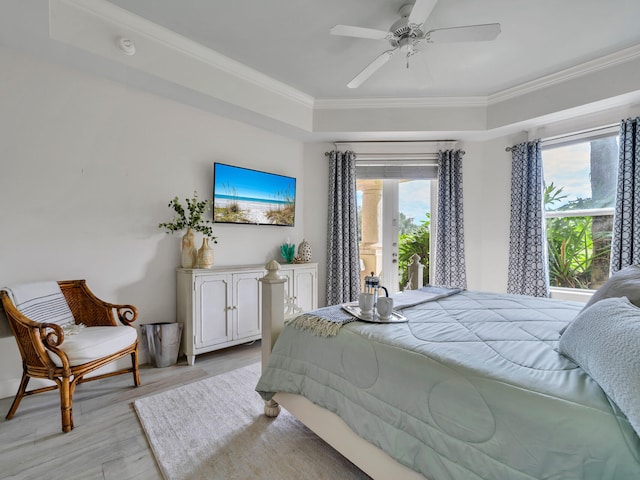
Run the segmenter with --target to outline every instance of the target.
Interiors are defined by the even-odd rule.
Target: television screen
[[[213,219],[214,223],[231,223],[286,226],[294,226],[295,212],[296,178],[245,168],[218,163],[214,163]]]

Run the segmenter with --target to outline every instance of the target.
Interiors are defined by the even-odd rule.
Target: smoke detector
[[[135,45],[131,39],[124,37],[119,37],[116,42],[119,49],[122,53],[126,55],[131,56],[135,55],[136,51]]]

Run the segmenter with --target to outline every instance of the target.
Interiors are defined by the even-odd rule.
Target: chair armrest
[[[67,372],[70,368],[70,364],[67,356],[65,352],[58,348],[64,341],[64,331],[60,325],[48,323],[39,323],[38,326],[40,337],[43,346],[48,350],[56,354],[60,359],[62,363],[62,368]],[[51,360],[46,352],[43,352],[45,363],[52,364]]]
[[[104,305],[115,311],[117,315],[120,322],[124,325],[129,326],[136,321],[138,316],[138,312],[136,307],[132,305],[124,305],[112,304],[105,302],[103,302]]]
[[[11,328],[13,332],[23,359],[28,358],[32,359],[31,365],[38,363],[49,371],[53,377],[53,369],[57,368],[49,357],[47,349],[60,357],[64,369],[68,371],[70,367],[68,357],[59,347],[64,340],[64,331],[58,324],[36,322],[25,316],[18,310],[5,292],[0,290],[0,299]]]

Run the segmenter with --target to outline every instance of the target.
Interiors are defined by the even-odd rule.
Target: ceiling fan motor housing
[[[418,40],[419,41],[424,38],[424,34],[421,29],[417,27],[411,28],[408,23],[408,17],[403,17],[395,22],[390,28],[390,32],[394,35],[389,40],[390,45],[394,48],[402,47],[411,44],[416,45]]]

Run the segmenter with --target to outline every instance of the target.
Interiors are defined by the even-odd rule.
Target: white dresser
[[[211,269],[177,269],[177,321],[183,324],[181,352],[185,354],[189,365],[194,365],[196,355],[231,346],[256,340],[261,338],[261,296],[260,279],[267,273],[262,265],[230,267],[215,267]],[[318,308],[317,263],[283,264],[278,274],[288,279],[285,290],[294,303],[306,311]]]

